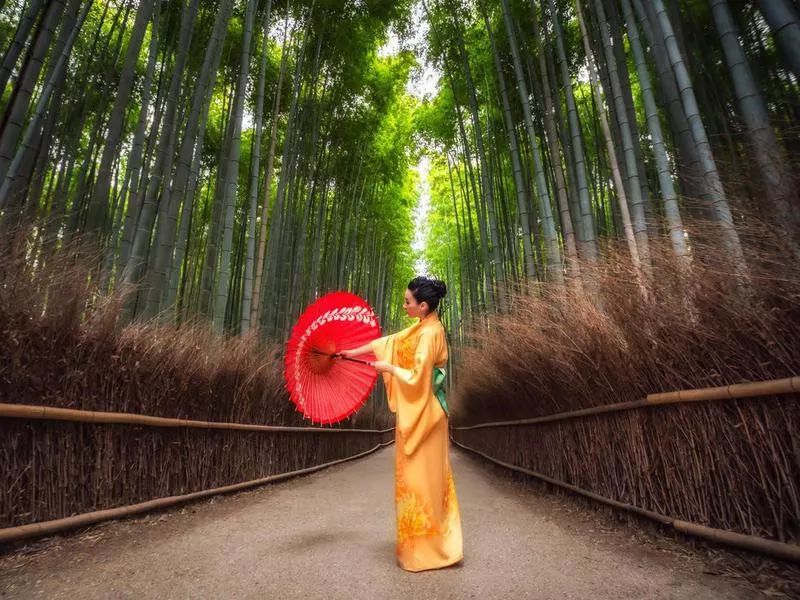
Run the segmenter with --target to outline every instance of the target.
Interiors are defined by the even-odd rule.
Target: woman
[[[447,407],[441,387],[448,354],[445,333],[437,314],[438,303],[446,294],[446,285],[441,281],[418,276],[411,281],[405,294],[404,308],[410,318],[418,318],[419,322],[395,334],[375,340],[370,344],[340,353],[345,357],[352,357],[372,351],[378,359],[373,365],[383,375],[390,409],[396,413],[395,497],[397,518],[397,556],[401,568],[413,572],[445,567],[459,562],[463,557],[460,515],[448,455],[448,434]]]

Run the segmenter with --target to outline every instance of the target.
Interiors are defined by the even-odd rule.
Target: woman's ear
[[[419,307],[423,315],[427,315],[430,311],[429,305],[426,301],[422,301],[424,302],[419,303]]]

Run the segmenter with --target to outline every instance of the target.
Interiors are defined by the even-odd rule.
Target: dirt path
[[[629,538],[623,531],[604,528],[599,517],[564,507],[559,498],[543,497],[522,484],[499,476],[468,455],[453,451],[453,467],[462,511],[466,560],[456,568],[412,575],[399,569],[394,561],[393,446],[367,458],[296,480],[139,519],[101,525],[78,535],[34,545],[34,550],[0,558],[0,598],[323,598],[437,598],[469,598],[602,599],[637,598],[738,599],[762,597],[735,580],[707,575],[698,560],[669,553]]]

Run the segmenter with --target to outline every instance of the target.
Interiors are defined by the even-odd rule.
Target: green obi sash
[[[433,391],[439,402],[446,416],[449,416],[449,411],[446,399],[445,389],[446,375],[446,371],[442,368],[434,367],[433,372]]]

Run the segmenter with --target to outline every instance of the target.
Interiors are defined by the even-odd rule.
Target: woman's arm
[[[388,362],[384,361],[377,361],[371,364],[378,372],[383,373],[388,373],[394,376],[397,376],[396,366]]]
[[[371,345],[369,343],[355,349],[345,350],[336,353],[345,358],[352,358],[361,355],[366,354],[372,351]]]
[[[372,352],[371,344],[367,344],[360,347],[353,349],[340,351],[337,355],[346,358],[351,358],[371,352]],[[370,364],[379,372],[384,373],[389,373],[392,375],[396,375],[396,366],[386,361],[376,361]]]

